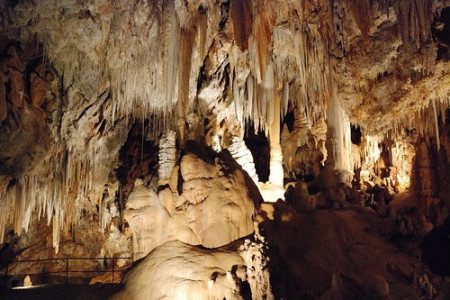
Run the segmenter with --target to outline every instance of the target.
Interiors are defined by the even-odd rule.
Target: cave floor
[[[107,284],[85,285],[67,285],[52,285],[27,289],[14,289],[0,288],[0,300],[27,300],[31,299],[35,300],[46,299],[44,300],[62,299],[66,300],[77,299],[89,300],[90,299],[107,299],[115,293],[121,288],[121,284]],[[444,282],[440,287],[440,296],[434,298],[436,299],[450,299],[450,283]],[[390,299],[408,299],[400,294],[395,295],[391,295]]]
[[[267,238],[270,245],[269,252],[271,258],[269,266],[272,278],[272,287],[275,299],[329,299],[324,296],[337,297],[341,299],[367,299],[368,295],[375,299],[450,299],[450,280],[434,274],[420,261],[419,240],[410,240],[398,239],[393,223],[387,218],[380,217],[374,210],[364,207],[339,210],[325,209],[300,214],[286,203],[281,201],[276,203],[265,203],[261,208],[259,229]],[[0,299],[84,299],[108,299],[122,288],[122,284],[109,284],[81,285],[69,284],[37,287],[29,289],[8,289],[0,287]],[[427,277],[436,289],[432,297],[427,297],[426,291],[429,286],[421,283]],[[388,291],[384,293],[387,285]]]
[[[16,289],[0,288],[0,300],[26,300],[30,299],[37,300],[43,299],[48,300],[58,300],[65,299],[63,300],[80,299],[107,299],[119,290],[121,286],[120,284],[107,284],[85,285],[76,285],[70,284],[66,285],[53,285],[24,289]],[[85,294],[89,294],[89,298],[85,298]]]

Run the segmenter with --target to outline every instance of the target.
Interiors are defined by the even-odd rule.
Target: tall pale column
[[[338,173],[340,181],[346,183],[350,183],[353,178],[353,171],[351,167],[351,131],[349,119],[341,104],[340,99],[338,99],[335,92],[327,112],[328,134],[328,158],[334,165],[334,170]]]
[[[282,150],[280,142],[280,96],[278,92],[275,92],[273,102],[273,117],[272,122],[269,129],[270,149],[270,170],[269,181],[273,184],[282,187],[284,186],[284,172],[282,164],[283,159]]]

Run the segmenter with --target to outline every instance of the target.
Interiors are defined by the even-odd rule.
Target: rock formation
[[[164,244],[157,248],[124,276],[125,289],[111,299],[210,299],[240,299],[240,283],[245,280],[245,273],[242,269],[244,265],[242,258],[235,252],[215,251],[209,251],[184,244],[178,241],[172,241]],[[148,272],[149,268],[153,271]]]
[[[256,187],[251,190],[247,185],[253,183],[245,171],[228,156],[214,154],[212,158],[203,150],[201,145],[191,142],[186,145],[185,154],[181,157],[180,164],[174,169],[168,185],[160,185],[157,192],[144,185],[142,179],[137,179],[133,190],[127,199],[124,217],[133,232],[134,259],[139,259],[147,255],[150,251],[168,241],[179,240],[191,245],[200,245],[210,248],[217,248],[249,234],[253,232],[253,216],[262,199],[258,194]]]
[[[122,268],[132,263],[126,258],[141,259],[124,278],[125,289],[115,296],[170,298],[188,294],[195,298],[329,298],[388,297],[395,298],[449,297],[442,275],[450,271],[430,269],[419,260],[418,248],[429,232],[438,232],[449,216],[450,194],[450,128],[446,122],[450,114],[450,0],[303,0],[299,1],[225,0],[190,0],[52,1],[0,0],[0,261],[87,256],[95,259],[86,265],[104,273],[112,265]],[[0,266],[8,285],[23,281],[27,268],[43,275],[46,270],[61,272],[62,262],[43,267],[35,261],[28,266],[18,262]],[[29,275],[34,285],[46,281],[36,275]],[[439,265],[427,251],[424,261]],[[175,265],[186,266],[186,274],[178,274]],[[174,275],[180,275],[182,286],[176,289]],[[144,290],[142,280],[150,283]]]

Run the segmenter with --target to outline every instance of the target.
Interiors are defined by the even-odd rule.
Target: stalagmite
[[[135,181],[135,186],[127,201],[124,217],[130,226],[133,236],[133,256],[135,261],[145,256],[156,247],[168,241],[176,238],[181,239],[190,244],[198,244],[198,241],[187,225],[178,217],[171,217],[160,200],[157,194],[151,189],[143,185],[143,181],[139,179]]]
[[[167,183],[170,179],[171,174],[176,162],[176,135],[174,131],[169,131],[161,137],[159,144],[159,154],[158,152],[159,164],[158,172],[159,178],[159,185],[161,186]]]
[[[252,293],[252,299],[262,299],[273,300],[274,296],[271,291],[270,278],[270,274],[267,266],[269,262],[267,258],[268,243],[264,242],[264,238],[255,233],[255,241],[245,240],[243,245],[240,246],[240,254],[247,266],[247,276]]]

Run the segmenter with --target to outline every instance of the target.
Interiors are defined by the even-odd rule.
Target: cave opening
[[[450,241],[449,237],[450,233],[450,218],[447,218],[443,224],[435,228],[426,235],[423,240],[420,246],[422,259],[430,268],[432,272],[438,274],[442,276],[450,276],[450,259],[448,255],[450,251]]]
[[[446,61],[450,60],[450,9],[446,8],[442,10],[439,18],[434,20],[434,26],[432,27],[432,31],[434,36],[439,42],[437,56],[437,60],[446,60]]]
[[[265,132],[263,130],[259,129],[256,131],[252,122],[248,122],[246,126],[244,140],[246,145],[252,154],[257,174],[260,182],[265,182],[269,180],[270,168],[270,145]]]
[[[144,180],[145,184],[154,186],[157,179],[158,158],[157,156],[159,149],[158,145],[152,140],[147,140],[145,127],[149,125],[149,120],[145,120],[143,125],[141,120],[136,120],[131,127],[129,131],[125,142],[119,152],[119,165],[117,171],[117,176],[120,183],[119,196],[120,208],[124,207],[125,201],[128,197],[134,186],[136,179],[140,178]]]
[[[357,126],[351,125],[351,142],[354,144],[359,146],[361,143],[361,138],[362,134],[359,126]]]

